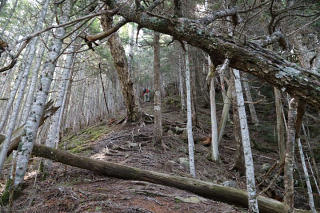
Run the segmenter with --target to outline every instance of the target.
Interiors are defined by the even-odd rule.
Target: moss
[[[0,204],[1,206],[5,206],[9,204],[9,200],[12,199],[14,200],[15,199],[21,194],[21,187],[13,188],[13,180],[10,178],[9,177],[6,183],[5,188],[3,192],[0,200]]]
[[[108,128],[105,123],[101,123],[101,124],[94,126],[89,127],[75,134],[66,136],[62,139],[62,143],[60,143],[60,148],[63,148],[64,143],[66,143],[66,149],[70,151],[72,153],[77,153],[90,154],[90,153],[92,149],[89,144],[93,141],[95,141],[99,139],[102,135],[106,134],[112,130]]]
[[[6,185],[1,197],[1,206],[5,206],[9,203],[10,191],[12,189],[13,185],[13,181],[10,177],[7,181]]]

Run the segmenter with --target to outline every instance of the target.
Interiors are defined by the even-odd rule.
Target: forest
[[[0,212],[94,212],[139,213],[232,212],[269,213],[320,212],[320,49],[320,0],[0,0]]]

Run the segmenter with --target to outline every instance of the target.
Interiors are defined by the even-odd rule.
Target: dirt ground
[[[26,178],[23,193],[14,203],[12,212],[93,212],[138,213],[184,213],[215,212],[219,213],[248,212],[246,210],[223,203],[205,199],[187,192],[173,188],[140,181],[132,181],[106,177],[84,170],[55,163],[53,169],[45,178],[38,175],[37,168],[40,158],[33,158],[32,166]],[[71,137],[65,137],[67,149],[78,154],[105,161],[114,162],[149,170],[189,177],[187,164],[180,162],[188,157],[188,148],[186,139],[183,133],[178,134],[171,130],[174,126],[185,125],[185,116],[174,109],[167,108],[163,114],[164,123],[171,127],[164,132],[164,141],[168,148],[165,152],[160,146],[153,144],[152,139],[153,124],[144,123],[142,122],[130,125],[116,124],[119,119],[111,119],[90,129]],[[231,170],[234,160],[236,146],[232,140],[232,127],[230,123],[220,148],[221,162],[215,163],[209,160],[210,147],[205,147],[198,141],[195,150],[195,162],[198,179],[220,184],[233,183],[237,188],[246,189],[245,176],[240,177],[239,172]],[[277,152],[263,153],[253,149],[257,177],[265,173],[261,170],[262,165],[267,163],[271,165],[277,161]],[[206,128],[195,129],[195,138],[200,138],[208,135]],[[210,126],[210,117],[204,114],[200,118],[202,127]],[[148,103],[142,107],[146,113],[152,114],[152,105]],[[78,143],[77,138],[84,135],[87,137],[85,143]],[[90,138],[89,133],[95,136]],[[95,129],[99,130],[97,135]]]

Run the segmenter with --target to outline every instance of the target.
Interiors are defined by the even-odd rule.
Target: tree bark
[[[280,160],[282,162],[284,162],[285,157],[286,145],[285,138],[284,119],[285,119],[282,113],[283,112],[282,99],[280,90],[276,88],[274,88],[275,104],[276,110],[277,128],[277,136],[279,152]]]
[[[240,74],[238,70],[233,70],[234,76],[235,87],[237,102],[238,111],[239,115],[240,123],[241,136],[243,149],[245,161],[246,173],[247,189],[249,197],[248,196],[249,206],[249,212],[259,212],[258,203],[257,204],[256,193],[255,180],[253,160],[251,151],[249,131],[248,129],[247,120],[244,104],[243,94],[241,84],[240,78]]]
[[[23,181],[26,170],[36,137],[40,121],[43,114],[45,105],[48,95],[53,76],[54,71],[56,66],[57,58],[59,57],[62,46],[63,40],[65,33],[65,28],[61,28],[57,29],[55,38],[52,44],[51,50],[48,58],[44,66],[44,69],[41,78],[40,86],[36,95],[35,101],[32,106],[30,114],[27,119],[24,129],[24,133],[21,139],[20,145],[18,150],[17,159],[16,177],[15,179],[14,186],[18,186]],[[71,11],[71,0],[67,0],[69,1],[64,2],[63,7],[64,13],[60,19],[61,23],[66,23],[69,19],[69,14]]]
[[[100,174],[121,179],[145,181],[153,183],[172,187],[184,190],[212,200],[220,201],[234,205],[247,208],[248,206],[248,193],[239,189],[224,186],[190,178],[175,176],[157,172],[145,170],[114,163],[91,159],[92,158],[83,157],[71,154],[67,152],[35,144],[32,154],[68,165],[96,172]],[[268,198],[262,196],[258,196],[257,199],[259,203],[259,208],[262,213],[285,213],[285,208],[284,204],[276,200]],[[297,208],[296,212],[309,212],[311,211],[298,210]]]
[[[208,77],[212,78],[207,80],[210,80],[210,104],[211,124],[211,157],[212,161],[217,162],[219,161],[219,145],[218,136],[217,117],[216,109],[215,90],[215,83],[214,85],[215,77],[215,68],[211,63],[211,61],[209,57],[208,60],[209,66],[209,70]]]
[[[160,34],[156,32],[154,32],[154,61],[154,114],[155,118],[153,136],[155,144],[160,144],[160,142],[164,149],[165,147],[162,141],[162,133],[163,135],[162,126],[162,116],[161,109],[162,111],[161,104],[161,92],[160,63],[160,44],[159,42],[160,38]]]
[[[132,80],[130,77],[126,55],[119,36],[117,32],[112,34],[108,40],[108,44],[110,48],[112,57],[113,57],[115,67],[117,71],[119,78],[121,84],[123,97],[124,97],[127,111],[127,121],[132,122],[137,121],[140,117],[140,113],[138,107],[136,103],[135,94]],[[101,16],[101,23],[102,27],[105,32],[112,28],[113,18],[105,14]]]
[[[249,102],[248,104],[251,117],[252,122],[256,125],[260,124],[259,123],[259,122],[254,105],[253,100],[251,94],[250,88],[248,80],[247,73],[243,73],[242,76],[243,87],[245,92],[247,101]]]
[[[284,181],[285,189],[284,198],[284,202],[287,206],[288,210],[288,212],[293,212],[294,208],[294,180],[293,176],[294,162],[294,155],[295,133],[296,135],[295,127],[295,123],[297,111],[297,103],[295,99],[296,98],[292,98],[289,103],[288,120],[287,138],[286,145],[285,165],[284,170]]]
[[[191,94],[190,75],[190,64],[188,51],[189,51],[188,45],[187,47],[185,57],[186,57],[185,62],[186,60],[186,83],[187,103],[187,129],[188,141],[189,161],[190,174],[194,177],[196,176],[194,158],[194,142],[192,128],[192,117]]]
[[[312,189],[311,185],[307,168],[303,151],[302,145],[299,137],[297,140],[300,156],[303,169],[305,177],[305,179],[307,187],[308,194],[309,200],[309,205],[312,212],[313,213],[317,213],[317,210],[316,212],[313,196]]]

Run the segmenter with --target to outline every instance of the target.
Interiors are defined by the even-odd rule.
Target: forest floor
[[[166,213],[175,212],[179,213],[194,212],[247,212],[247,210],[223,203],[202,198],[191,193],[173,188],[140,181],[133,181],[107,177],[89,171],[67,166],[55,162],[52,171],[45,177],[39,175],[38,170],[40,158],[34,157],[25,180],[25,188],[22,195],[14,201],[13,212],[104,212],[139,213]],[[123,125],[116,123],[124,116],[120,114],[114,118],[110,118],[106,121],[82,130],[75,134],[71,134],[64,137],[61,143],[61,147],[65,146],[67,150],[75,154],[86,156],[96,159],[137,167],[143,169],[189,177],[188,170],[188,147],[185,132],[179,134],[173,130],[175,126],[183,126],[186,122],[185,115],[181,114],[172,100],[166,100],[166,107],[163,111],[163,119],[169,128],[165,128],[164,141],[168,148],[165,152],[161,147],[153,144],[152,139],[153,124],[140,123]],[[228,123],[222,144],[220,145],[221,163],[215,163],[209,160],[210,147],[204,147],[198,139],[209,135],[210,123],[209,109],[203,108],[199,118],[201,128],[194,129],[196,141],[195,150],[195,162],[198,179],[239,188],[246,190],[245,176],[240,176],[238,172],[231,170],[235,157],[236,146],[232,139],[233,130],[232,124]],[[263,152],[254,149],[253,154],[255,165],[256,176],[261,176],[267,171],[263,167],[267,165],[272,166],[278,158],[277,152],[270,152],[262,148]],[[143,111],[152,115],[153,107],[152,103],[142,103]],[[253,138],[259,140],[259,132],[252,131]],[[2,186],[4,186],[4,180],[0,180]]]

